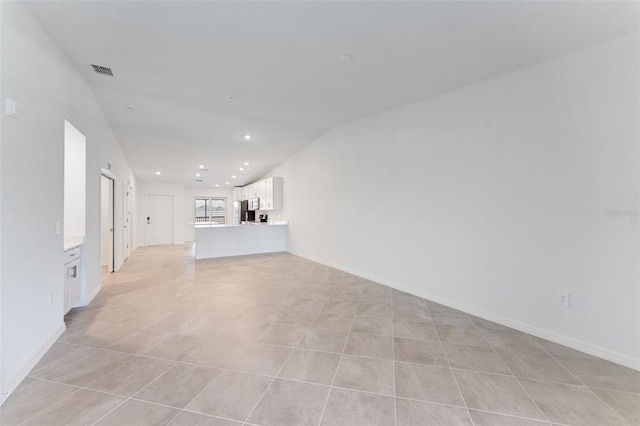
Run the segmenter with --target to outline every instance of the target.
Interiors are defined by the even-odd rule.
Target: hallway
[[[286,253],[199,261],[194,261],[192,245],[143,247],[137,250],[120,270],[105,278],[102,291],[88,307],[72,310],[66,318],[67,330],[2,407],[0,422],[3,426],[87,424],[114,425],[353,425],[640,425],[640,373],[301,258]]]

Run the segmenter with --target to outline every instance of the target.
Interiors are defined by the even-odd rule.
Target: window
[[[195,224],[225,224],[225,212],[226,198],[203,198],[199,197],[195,199]]]

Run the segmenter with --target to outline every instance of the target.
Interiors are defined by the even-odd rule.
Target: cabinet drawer
[[[80,252],[81,248],[79,247],[72,249],[64,252],[64,264],[80,258],[81,250]]]

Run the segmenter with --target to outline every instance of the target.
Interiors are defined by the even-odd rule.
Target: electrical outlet
[[[557,303],[562,306],[569,307],[570,305],[570,295],[569,291],[559,290],[557,294]]]
[[[53,292],[50,292],[49,295],[49,306],[53,306]]]
[[[55,228],[56,234],[60,234],[61,232],[61,223],[60,221],[56,221],[55,226]]]

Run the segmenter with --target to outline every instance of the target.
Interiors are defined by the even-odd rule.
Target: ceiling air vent
[[[113,77],[114,75],[111,69],[110,68],[98,65],[91,64],[91,66],[96,73]]]
[[[203,180],[201,179],[196,179],[195,182],[203,182]]]

